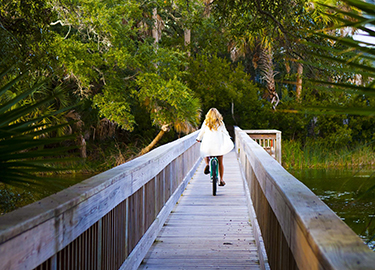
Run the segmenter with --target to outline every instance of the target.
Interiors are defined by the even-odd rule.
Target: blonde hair
[[[212,129],[217,130],[219,126],[223,124],[223,118],[219,111],[215,108],[211,108],[206,114],[205,123],[211,131]]]

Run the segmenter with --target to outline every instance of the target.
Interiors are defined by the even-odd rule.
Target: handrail
[[[281,164],[282,164],[281,140],[281,131],[275,130],[244,130],[252,139],[260,145],[273,157]]]
[[[335,269],[339,270],[350,269],[375,269],[375,255],[349,227],[326,205],[310,190],[288,172],[260,146],[249,137],[246,132],[235,126],[235,142],[240,161],[249,189],[250,194],[260,228],[271,269]]]
[[[102,173],[51,196],[0,217],[0,269],[79,269],[136,269],[141,262],[175,204],[195,171],[200,159],[198,145],[195,140],[197,132],[160,147],[140,157]]]

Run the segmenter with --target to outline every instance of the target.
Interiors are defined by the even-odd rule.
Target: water
[[[92,176],[93,175],[87,174],[68,174],[66,175],[59,175],[53,176],[52,180],[45,178],[41,177],[42,181],[41,179],[38,186],[34,180],[35,184],[31,184],[25,187],[16,187],[5,185],[0,183],[0,215],[7,213],[31,203],[38,201],[46,197],[56,193],[60,191],[84,180]]]
[[[356,233],[360,236],[363,240],[371,249],[375,249],[375,168],[368,167],[366,168],[339,169],[314,169],[290,170],[291,175],[292,174],[309,188],[320,198]]]

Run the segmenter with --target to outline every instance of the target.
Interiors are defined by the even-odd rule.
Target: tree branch
[[[70,25],[72,24],[67,24],[63,22],[60,20],[59,20],[55,22],[51,22],[50,25],[55,25],[60,23],[62,26]]]
[[[289,39],[288,37],[288,33],[285,29],[284,27],[279,20],[278,20],[270,13],[266,11],[265,11],[261,8],[260,1],[258,0],[256,0],[256,5],[258,12],[264,15],[265,15],[273,20],[277,25],[283,34],[287,44],[287,47],[291,46],[290,45]]]

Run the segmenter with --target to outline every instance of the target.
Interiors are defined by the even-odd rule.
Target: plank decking
[[[227,183],[225,187],[218,187],[218,196],[212,196],[212,186],[208,176],[203,174],[204,165],[203,161],[181,197],[145,258],[139,269],[242,269],[260,269],[257,250],[247,210],[245,193],[238,163],[235,153],[233,151],[224,157],[225,174],[224,179]]]

